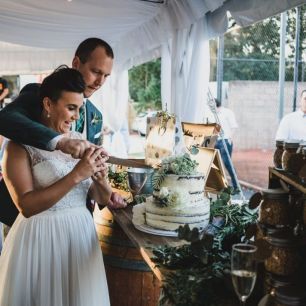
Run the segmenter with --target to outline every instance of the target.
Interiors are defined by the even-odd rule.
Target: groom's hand
[[[107,205],[108,207],[112,209],[116,209],[125,208],[127,205],[126,201],[117,193],[116,192],[112,192],[110,200]]]
[[[77,139],[73,139],[66,137],[62,137],[58,142],[56,146],[56,149],[62,151],[63,153],[70,154],[73,158],[80,159],[84,156],[86,150],[89,148],[94,147],[92,148],[97,148],[97,146],[93,144],[86,140]]]

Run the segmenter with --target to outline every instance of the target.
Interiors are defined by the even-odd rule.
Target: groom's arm
[[[54,150],[58,142],[52,143],[52,139],[56,138],[59,134],[43,125],[38,122],[42,108],[39,101],[38,92],[39,86],[36,84],[31,84],[28,90],[25,88],[15,100],[0,111],[0,134],[19,143],[30,145],[34,147],[46,150]]]
[[[0,112],[0,134],[19,143],[28,145],[45,150],[51,151],[57,149],[67,154],[71,154],[75,158],[81,158],[89,147],[95,146],[86,140],[78,139],[73,139],[65,137],[44,125],[39,123],[42,110],[42,107],[39,100],[39,84],[27,84],[21,91],[19,96],[11,103],[2,110]],[[105,153],[106,157],[108,155],[106,151]]]

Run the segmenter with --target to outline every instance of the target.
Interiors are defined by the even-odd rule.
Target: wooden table
[[[187,243],[174,237],[167,237],[154,235],[142,232],[136,229],[132,223],[132,205],[129,205],[127,208],[118,210],[112,210],[112,212],[116,221],[121,227],[125,233],[134,244],[139,250],[143,258],[152,270],[158,279],[161,281],[165,278],[163,275],[167,272],[155,266],[157,265],[150,259],[153,257],[152,249],[158,246],[162,245],[173,246],[178,246]]]
[[[294,175],[291,174],[283,170],[278,170],[272,167],[269,167],[269,188],[273,188],[278,187],[278,181],[280,180],[292,186],[303,193],[306,193],[306,184],[302,182],[298,176]]]

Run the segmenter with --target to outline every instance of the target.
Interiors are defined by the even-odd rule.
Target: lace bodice
[[[30,157],[34,186],[36,188],[44,188],[49,186],[68,174],[75,166],[79,160],[74,159],[69,155],[57,150],[51,152],[39,149],[29,146],[24,146]],[[86,199],[89,188],[92,182],[90,178],[83,181],[75,187],[58,202],[48,210],[54,211],[55,210],[70,208],[75,207],[86,206]],[[79,134],[75,132],[71,134],[71,138],[80,138]]]

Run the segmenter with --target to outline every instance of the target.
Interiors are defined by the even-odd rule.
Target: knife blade
[[[154,169],[150,166],[145,164],[145,163],[144,159],[124,159],[113,156],[109,156],[108,160],[105,162],[112,164],[124,166],[128,167],[143,168],[149,168]]]

